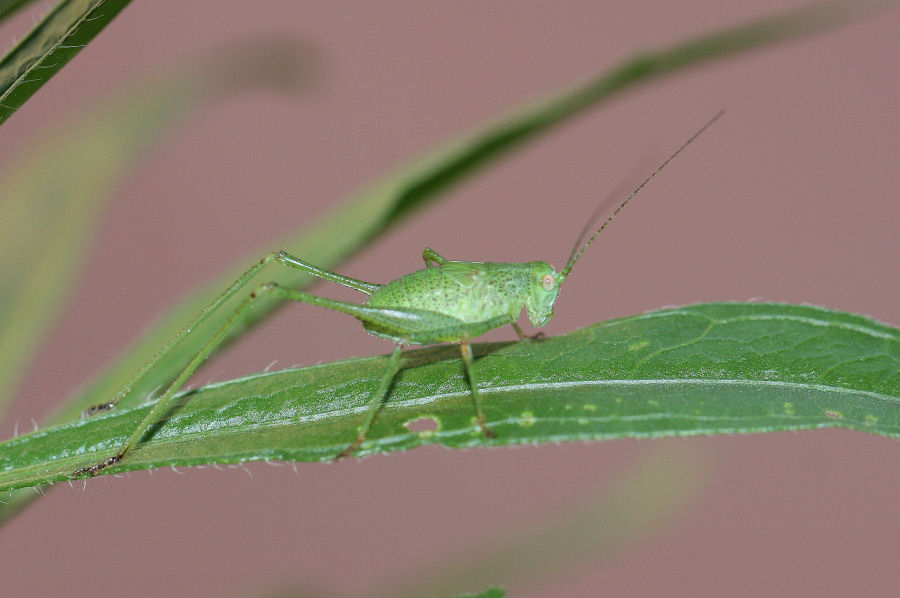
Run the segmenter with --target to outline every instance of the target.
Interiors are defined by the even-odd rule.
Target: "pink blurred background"
[[[242,470],[139,473],[57,488],[4,528],[0,573],[4,595],[240,595],[287,583],[356,596],[407,570],[417,570],[562,509],[617,477],[647,448],[693,449],[713,470],[695,506],[650,540],[583,561],[538,584],[496,578],[516,597],[623,595],[722,596],[894,596],[898,585],[900,458],[895,441],[855,432],[830,431],[461,451],[432,448],[329,465],[299,464],[297,471],[252,463]],[[249,255],[279,248],[270,244],[376,177],[502,112],[610,67],[630,54],[792,5],[776,1],[540,2],[221,3],[135,2],[2,128],[1,163],[69,109],[124,85],[135,76],[252,34],[294,35],[316,45],[324,56],[322,84],[304,98],[249,93],[217,105],[166,138],[117,193],[74,298],[28,375],[0,437],[11,437],[13,422],[42,418],[86,381],[180,296]],[[569,124],[452,192],[452,197],[407,221],[339,271],[366,280],[385,281],[420,267],[425,244],[454,259],[563,262],[577,233],[599,199],[640,165],[658,162],[722,107],[728,114],[650,186],[581,261],[558,303],[548,334],[658,307],[702,301],[759,299],[819,304],[900,324],[897,160],[900,155],[900,80],[898,72],[900,13],[897,9],[830,32],[705,67],[629,93]],[[262,369],[276,358],[282,367],[389,351],[390,345],[364,334],[356,320],[307,306],[292,306],[203,369],[205,378],[225,379]],[[21,37],[34,20],[27,12],[0,29],[5,40]]]

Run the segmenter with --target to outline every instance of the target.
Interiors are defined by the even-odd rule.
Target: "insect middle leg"
[[[477,386],[477,380],[474,373],[474,361],[471,347],[468,341],[468,337],[464,335],[460,342],[460,347],[476,410],[476,414],[477,422],[483,434],[487,438],[492,438],[496,437],[496,433],[489,429],[486,424],[486,420]]]
[[[360,447],[367,437],[379,409],[383,404],[391,384],[400,368],[400,356],[405,344],[401,343],[397,345],[389,360],[387,369],[379,386],[373,394],[370,400],[368,413],[356,440],[335,458],[339,459],[351,456],[356,449]],[[489,429],[486,424],[486,420],[477,386],[477,380],[474,373],[474,359],[468,338],[464,337],[460,343],[461,351],[476,410],[476,420],[482,432],[486,438],[496,438],[496,433]]]

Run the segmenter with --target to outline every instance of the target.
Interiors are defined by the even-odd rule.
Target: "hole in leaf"
[[[432,433],[438,431],[440,427],[439,421],[434,417],[422,417],[409,421],[404,424],[407,429],[414,433],[420,434],[425,433]]]

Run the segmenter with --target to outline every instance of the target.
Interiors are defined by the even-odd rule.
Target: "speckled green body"
[[[468,323],[473,323],[502,316],[518,317],[524,307],[526,298],[530,292],[530,284],[533,267],[532,263],[472,263],[463,268],[456,268],[457,264],[448,264],[438,267],[431,267],[407,274],[382,287],[366,303],[373,307],[398,307],[415,308],[449,315]]]
[[[557,274],[549,264],[540,261],[515,263],[445,261],[439,265],[410,273],[379,288],[367,301],[367,307],[417,312],[421,317],[421,325],[404,327],[381,326],[363,321],[367,331],[378,336],[418,344],[445,342],[458,342],[464,338],[474,338],[491,329],[514,323],[524,308],[535,326],[543,326],[552,316],[552,306],[558,292],[558,283],[548,290],[543,289],[542,279],[549,274],[556,280]]]

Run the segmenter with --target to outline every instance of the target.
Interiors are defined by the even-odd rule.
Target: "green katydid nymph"
[[[105,468],[118,464],[171,407],[176,394],[259,297],[266,295],[316,305],[348,314],[360,320],[367,332],[397,343],[380,383],[369,399],[368,411],[356,437],[335,458],[349,456],[362,445],[400,367],[401,352],[406,345],[450,342],[459,344],[475,410],[475,421],[486,438],[494,437],[482,407],[470,341],[490,330],[510,324],[521,341],[528,338],[516,323],[523,309],[534,327],[542,327],[550,321],[559,291],[577,261],[618,213],[672,160],[721,116],[720,112],[684,143],[632,191],[583,245],[581,243],[594,221],[591,217],[580,235],[563,269],[558,271],[544,261],[511,263],[452,261],[427,248],[422,252],[426,267],[383,285],[361,281],[316,267],[283,251],[268,254],[242,275],[181,332],[177,335],[109,402],[86,410],[85,416],[110,409],[131,392],[133,386],[183,339],[241,289],[267,264],[276,262],[369,295],[366,304],[357,304],[325,298],[270,283],[256,287],[175,378],[114,455],[73,473],[73,478],[95,475]]]

